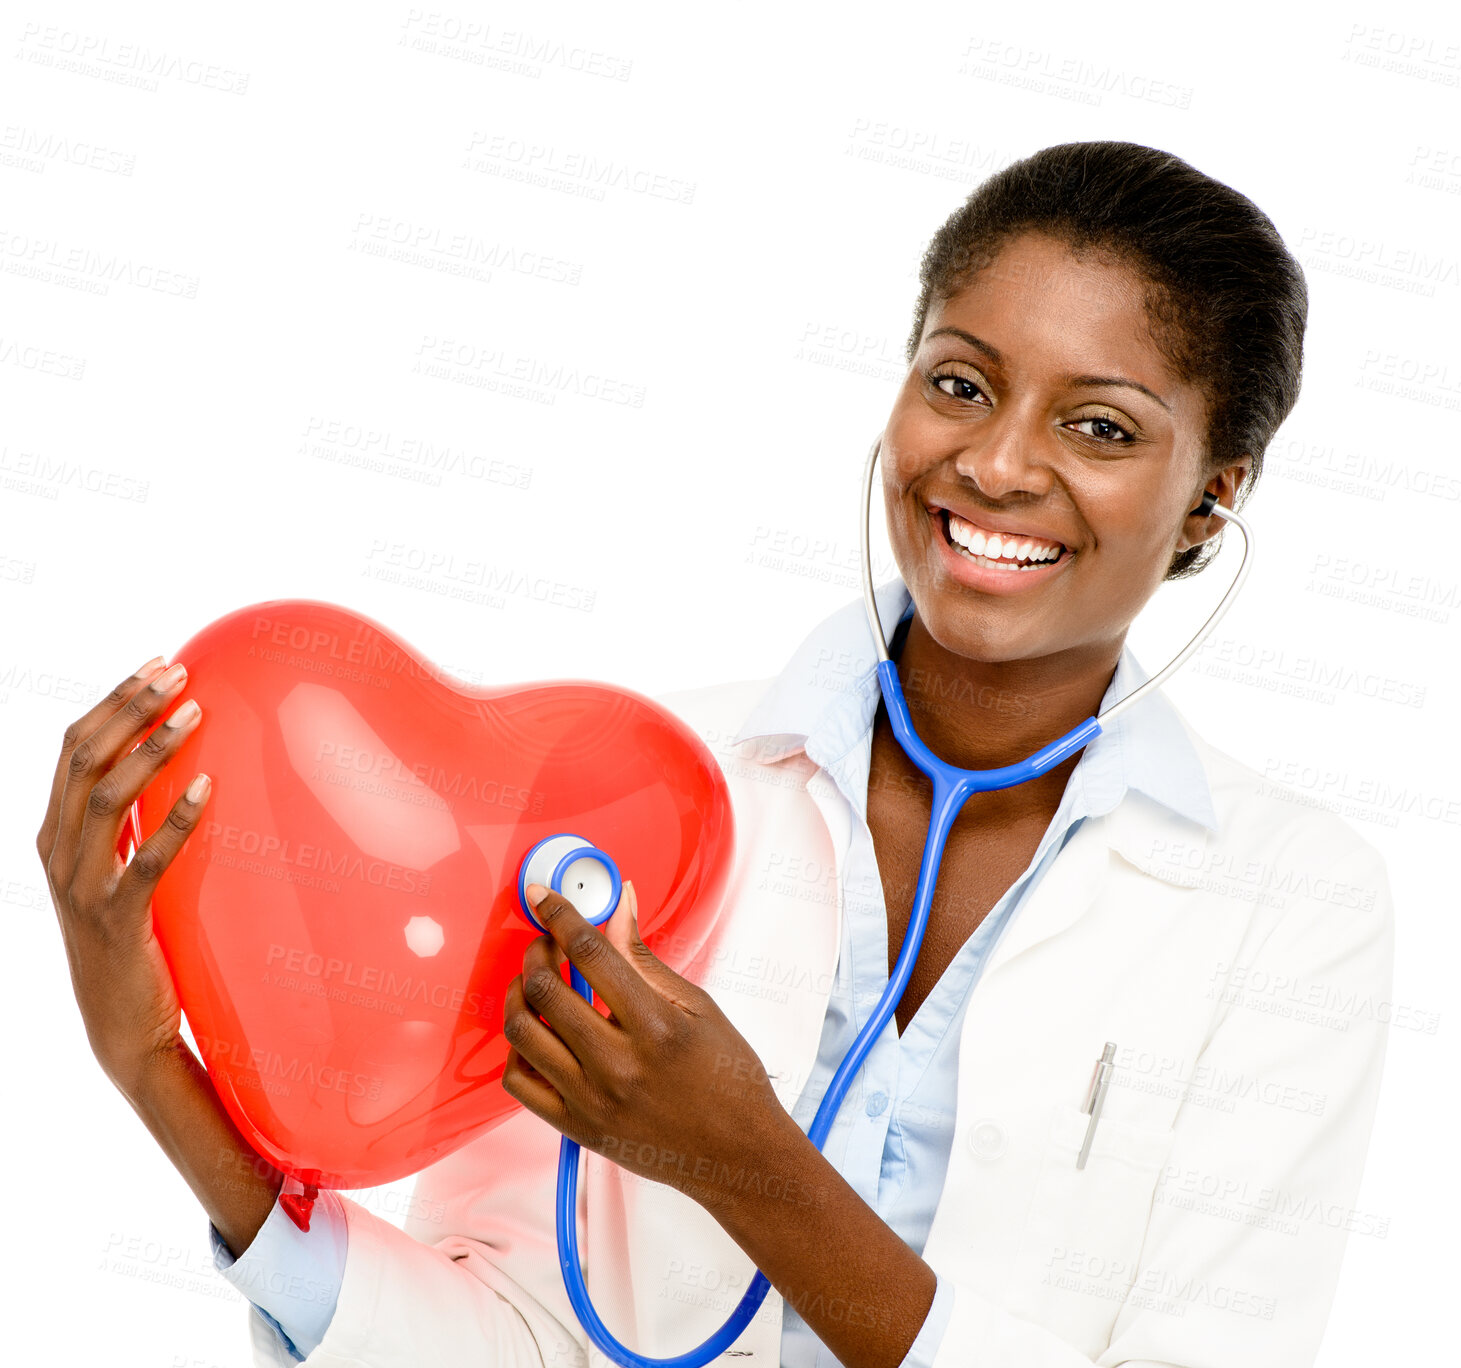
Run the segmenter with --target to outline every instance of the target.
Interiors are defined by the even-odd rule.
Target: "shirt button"
[[[991,1119],[981,1119],[971,1127],[968,1139],[969,1147],[977,1158],[988,1160],[997,1159],[1003,1155],[1007,1146],[1007,1138],[1004,1130],[999,1123]]]
[[[881,1114],[886,1108],[888,1104],[888,1096],[880,1090],[869,1097],[866,1104],[866,1112],[868,1116],[875,1117]]]

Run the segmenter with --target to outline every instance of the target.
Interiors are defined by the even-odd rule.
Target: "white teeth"
[[[1062,552],[1061,544],[1030,537],[1022,537],[1011,534],[985,533],[952,513],[947,513],[950,538],[956,545],[974,556],[994,562],[1001,562],[1005,568],[1013,568],[1016,561],[1029,561],[1036,564],[1057,560]]]
[[[991,559],[985,556],[974,555],[962,547],[956,547],[956,553],[979,564],[1019,573],[1030,572],[1038,567],[1039,562],[1022,563],[1001,559]]]

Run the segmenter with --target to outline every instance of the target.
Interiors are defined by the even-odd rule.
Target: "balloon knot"
[[[302,1184],[303,1189],[302,1193],[281,1193],[279,1203],[289,1217],[300,1230],[307,1233],[309,1229],[313,1205],[318,1193],[318,1186],[312,1183]],[[286,1186],[289,1181],[286,1177]]]

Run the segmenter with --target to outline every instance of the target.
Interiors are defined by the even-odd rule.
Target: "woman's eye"
[[[1133,441],[1133,434],[1109,417],[1095,417],[1076,421],[1072,426],[1083,434],[1101,441],[1123,444]]]
[[[931,376],[934,386],[951,397],[962,399],[971,399],[983,397],[983,391],[976,382],[969,378],[955,373],[944,373]]]

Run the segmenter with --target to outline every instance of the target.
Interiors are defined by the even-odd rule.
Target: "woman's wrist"
[[[788,1113],[784,1124],[769,1128],[753,1160],[748,1155],[743,1165],[744,1181],[709,1211],[817,1335],[848,1368],[887,1368],[904,1360],[927,1316],[938,1283],[934,1271],[893,1231],[814,1145]],[[837,1259],[827,1258],[829,1248],[841,1252]]]
[[[716,1163],[714,1178],[691,1194],[735,1238],[738,1228],[758,1222],[767,1203],[784,1204],[814,1210],[826,1203],[828,1194],[818,1186],[826,1174],[815,1162],[823,1158],[791,1115],[778,1103],[758,1115],[758,1123],[743,1130],[744,1145],[734,1160]]]
[[[192,1190],[235,1258],[247,1250],[275,1204],[285,1176],[250,1145],[227,1113],[204,1067],[180,1035],[171,1048],[159,1051],[139,1074],[137,1085],[124,1095]]]

